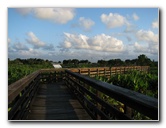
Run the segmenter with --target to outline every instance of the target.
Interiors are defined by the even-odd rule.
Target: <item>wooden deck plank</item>
[[[29,120],[92,120],[91,118],[75,97],[72,96],[68,90],[68,88],[62,83],[64,82],[58,82],[60,83],[52,84],[44,84],[40,85],[39,91],[38,91],[30,110],[29,114],[27,118]]]

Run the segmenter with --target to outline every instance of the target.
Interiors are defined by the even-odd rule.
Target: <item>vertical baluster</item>
[[[102,96],[101,95],[100,91],[96,90],[96,96],[98,97]],[[101,110],[101,106],[97,101],[96,106],[99,110]],[[101,120],[101,116],[97,113],[97,118],[96,116],[97,120]]]
[[[88,75],[90,78],[91,73],[90,69],[88,69]]]
[[[132,108],[128,107],[129,106],[124,105],[124,113],[130,118],[132,118]]]

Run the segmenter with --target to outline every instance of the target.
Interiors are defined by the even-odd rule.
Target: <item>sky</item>
[[[101,59],[105,60],[116,59],[118,58],[123,60],[130,59],[136,59],[139,55],[144,54],[152,60],[158,60],[159,46],[159,12],[158,8],[29,8],[8,8],[8,58],[12,59],[19,58],[23,59],[32,58],[37,58],[46,59],[54,61],[62,61],[65,59],[76,59],[83,60],[87,59],[92,62],[96,62],[96,61]]]

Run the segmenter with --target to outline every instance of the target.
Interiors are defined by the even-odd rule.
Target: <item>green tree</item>
[[[152,62],[146,55],[142,54],[143,55],[139,55],[137,61],[137,65],[144,66],[151,65]]]

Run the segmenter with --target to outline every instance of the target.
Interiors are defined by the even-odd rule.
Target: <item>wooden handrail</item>
[[[86,84],[86,86],[88,86],[92,87],[97,90],[117,100],[134,109],[151,118],[152,119],[157,120],[158,118],[158,100],[154,98],[138,93],[124,88],[113,85],[97,80],[93,79],[89,77],[84,76],[77,73],[72,72],[68,70],[65,71],[68,76],[66,76],[67,81],[68,79],[68,78],[73,80],[71,81],[67,83],[69,84],[71,83],[75,84],[76,87],[78,85],[73,82],[72,81],[76,81],[83,82],[82,84]]]
[[[57,82],[57,81],[66,79],[67,81],[67,75],[66,77],[64,71],[66,70],[66,74],[67,73],[71,75],[80,81],[81,81],[93,87],[93,83],[95,86],[95,88],[106,92],[106,94],[110,92],[110,90],[106,88],[98,86],[97,81],[96,81],[95,85],[91,80],[91,78],[88,78],[84,76],[83,75],[98,76],[103,76],[103,75],[107,76],[111,76],[111,74],[116,70],[118,73],[118,68],[115,68],[103,67],[101,68],[77,68],[63,69],[65,68],[59,69],[42,69],[35,72],[23,78],[8,86],[8,110],[9,114],[8,117],[10,120],[13,119],[21,119],[25,118],[26,112],[28,112],[28,107],[30,106],[31,102],[33,99],[35,94],[39,87],[40,82]],[[68,79],[78,85],[87,93],[88,93],[86,89],[87,88],[82,88],[82,85],[74,80],[74,81],[68,77]],[[130,106],[134,106],[135,102],[133,101],[131,104],[127,103],[127,98],[125,98],[124,103]],[[93,94],[89,93],[92,97],[97,99],[101,104],[102,100],[94,96]],[[119,114],[122,117],[126,119],[127,117],[122,115],[116,110],[115,109],[115,113]],[[114,109],[110,107],[109,108],[109,104],[103,102],[107,108]],[[119,96],[117,92],[117,94],[112,92],[113,97]],[[73,72],[77,72],[83,74],[81,75],[75,74],[77,73],[72,74]],[[142,70],[144,68],[136,67]],[[145,72],[146,70],[147,66],[146,68],[145,66]],[[88,98],[87,100],[85,99],[88,103]],[[119,69],[123,69],[122,67]],[[89,79],[89,81],[87,80],[85,79]],[[150,102],[149,100],[148,98],[148,102]],[[69,71],[67,71],[67,70],[71,70]],[[127,68],[130,69],[132,68]]]
[[[39,71],[34,72],[31,74],[19,80],[8,86],[8,103],[12,102],[13,100],[14,99],[18,96],[23,89],[25,89],[25,87],[29,85],[40,73],[40,69]]]
[[[36,71],[31,74],[30,74],[27,76],[13,83],[8,86],[8,103],[11,103],[20,93],[20,92],[26,88],[39,74],[49,72],[49,73],[52,72],[59,71],[63,71],[66,69],[42,69],[37,71]]]
[[[102,67],[86,68],[69,68],[68,70],[84,75],[91,76],[89,77],[102,76],[109,77],[110,79],[111,75],[118,74],[124,74],[129,72],[127,71],[139,70],[137,71],[148,72],[149,70],[149,66],[124,66],[120,67]],[[67,70],[66,68],[65,70]]]
[[[64,72],[64,69],[41,69],[43,70],[39,70],[23,78],[8,86],[8,119],[11,120],[17,120],[26,119],[26,116],[29,111],[29,106],[30,106],[35,95],[39,87],[39,84],[42,82],[52,82],[55,78],[55,83],[57,79],[62,79],[63,75],[62,72]]]
[[[23,78],[8,86],[8,119],[11,120],[16,120],[25,119],[25,118],[29,111],[29,107],[32,100],[37,90],[38,90],[40,78],[40,70],[39,70]]]
[[[8,99],[9,103],[26,87],[34,78],[41,73],[48,72],[63,71],[67,69],[67,68],[58,69],[52,68],[54,69],[42,69],[35,72],[23,78],[8,86]],[[130,67],[111,67],[113,68],[105,67],[89,68],[70,68],[67,70],[71,70],[73,72],[77,72],[81,71],[81,74],[83,74],[83,73],[87,75],[92,75],[90,74],[96,75],[100,72],[103,72],[100,74],[104,74],[104,71],[109,71],[108,74],[110,74],[112,70],[113,71],[119,68],[120,69],[125,69],[123,68],[130,69],[134,69],[138,68],[142,69],[146,68],[147,69],[150,67],[148,66],[134,66]],[[89,71],[90,69],[90,73]]]

